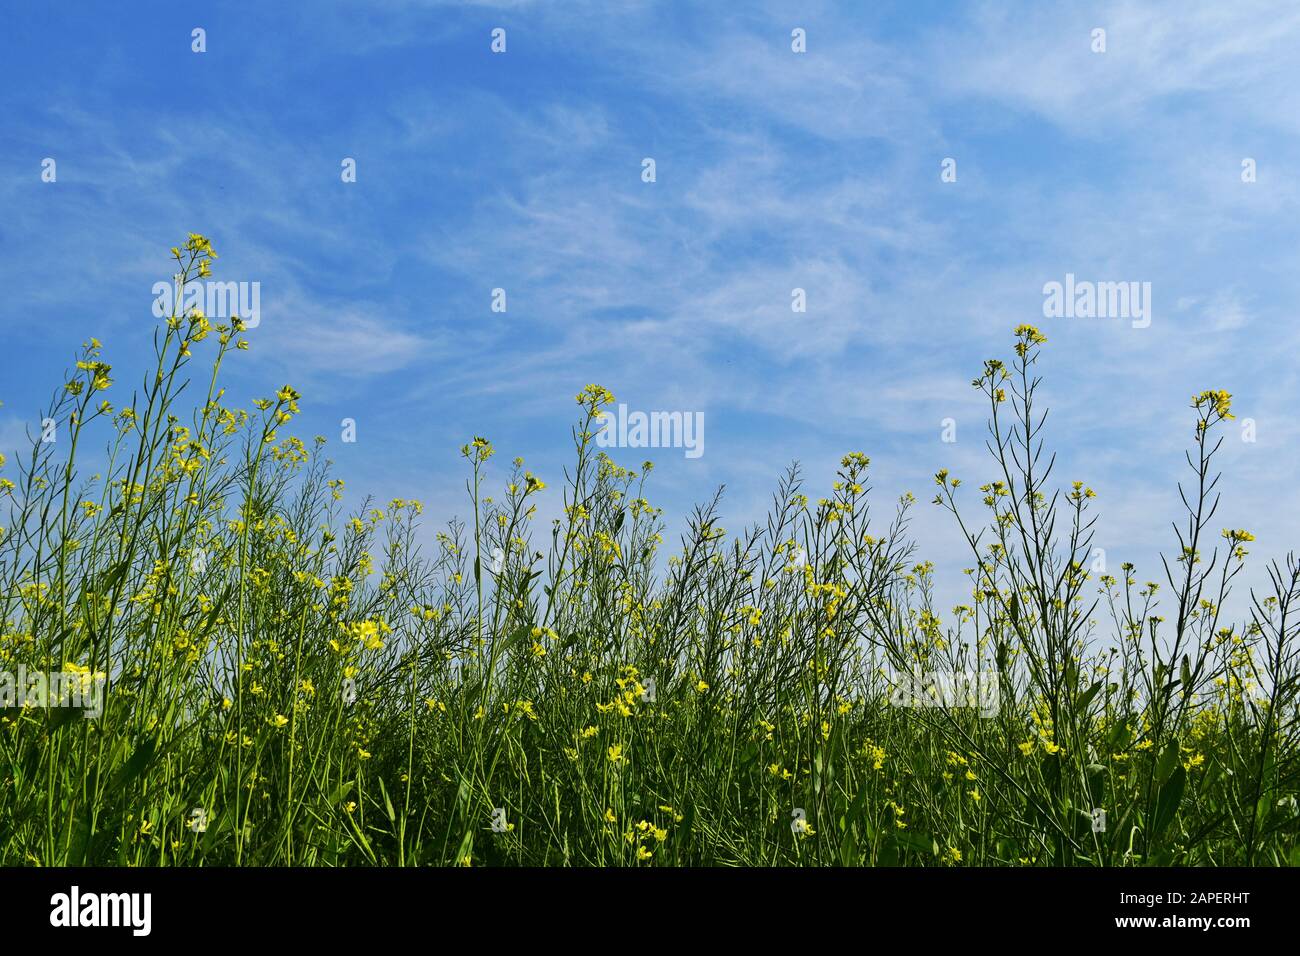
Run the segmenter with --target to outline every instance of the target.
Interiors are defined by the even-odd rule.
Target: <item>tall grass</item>
[[[1300,625],[1300,567],[1293,555],[1269,568],[1270,592],[1250,595],[1245,622],[1220,619],[1252,536],[1214,528],[1217,451],[1231,396],[1211,390],[1194,398],[1185,517],[1161,582],[1141,583],[1130,564],[1113,577],[1091,567],[1091,490],[1055,487],[1034,368],[1044,337],[1022,325],[1008,364],[990,359],[975,384],[988,398],[992,479],[974,494],[941,470],[934,502],[950,511],[969,544],[969,603],[947,612],[934,607],[931,564],[918,561],[907,533],[912,496],[873,514],[866,455],[848,454],[829,496],[811,501],[796,467],[785,474],[765,522],[729,537],[715,499],[695,511],[678,548],[666,555],[662,513],[645,498],[650,465],[628,471],[594,447],[594,428],[614,396],[595,384],[581,391],[561,520],[533,529],[542,482],[517,459],[505,489],[484,487],[485,438],[464,446],[472,520],[426,535],[414,500],[345,512],[343,482],[331,477],[321,438],[309,446],[288,434],[300,397],[288,386],[246,411],[227,406],[218,376],[230,353],[246,348],[238,319],[223,327],[192,311],[171,316],[155,334],[156,369],[128,404],[112,405],[111,370],[92,341],[48,409],[60,440],[34,444],[0,487],[9,505],[0,544],[0,671],[101,673],[108,683],[101,717],[20,699],[0,716],[0,862],[7,864],[238,865],[1038,865],[1297,864],[1297,629]],[[927,692],[934,675],[969,675],[998,691],[992,707]],[[174,251],[180,284],[211,274],[212,245],[197,235]],[[197,355],[209,356],[198,407],[181,410]],[[84,448],[110,436],[98,474],[86,475]]]

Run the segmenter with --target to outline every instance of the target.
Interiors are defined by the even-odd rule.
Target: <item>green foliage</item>
[[[1295,865],[1297,844],[1297,561],[1270,567],[1271,594],[1252,597],[1244,626],[1219,620],[1252,536],[1225,530],[1226,550],[1210,550],[1217,426],[1232,416],[1226,392],[1198,394],[1186,521],[1164,575],[1171,621],[1161,615],[1160,585],[1093,567],[1091,489],[1052,490],[1033,371],[1044,336],[1027,325],[1017,329],[1014,362],[989,361],[975,385],[988,397],[994,478],[980,487],[987,520],[973,526],[959,507],[961,481],[939,471],[935,502],[951,512],[970,545],[970,602],[943,619],[933,603],[932,565],[913,559],[907,494],[878,526],[869,503],[866,455],[846,455],[830,496],[810,503],[796,467],[785,474],[766,522],[730,537],[719,524],[717,498],[694,512],[679,550],[665,556],[661,513],[644,496],[650,465],[626,470],[595,449],[593,427],[614,397],[598,385],[583,389],[561,519],[539,536],[531,528],[544,483],[517,459],[503,494],[482,487],[488,440],[466,444],[472,524],[451,523],[426,549],[418,502],[400,500],[345,515],[322,446],[280,436],[299,409],[289,386],[248,412],[226,407],[217,376],[229,353],[246,347],[238,320],[223,327],[194,312],[172,316],[156,335],[157,368],[128,406],[110,405],[111,370],[92,341],[47,414],[63,430],[59,443],[34,443],[16,483],[0,483],[10,509],[0,541],[0,671],[72,674],[50,703],[106,683],[101,715],[15,702],[0,714],[0,864],[241,865]],[[194,350],[217,341],[204,402],[183,422],[179,402]],[[212,246],[196,235],[175,253],[179,283],[211,273]],[[77,454],[97,428],[111,434],[101,472],[88,478]]]

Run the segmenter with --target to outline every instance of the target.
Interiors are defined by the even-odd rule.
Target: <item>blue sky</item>
[[[813,498],[825,491],[845,451],[870,454],[880,518],[905,489],[919,496],[914,528],[923,552],[948,574],[940,595],[957,601],[966,562],[950,518],[928,504],[934,471],[946,466],[972,486],[994,476],[983,445],[983,408],[971,384],[984,358],[1008,353],[1013,325],[1037,323],[1050,338],[1041,365],[1060,480],[1085,479],[1099,494],[1098,546],[1156,577],[1156,548],[1171,546],[1194,391],[1222,387],[1258,429],[1254,444],[1228,433],[1220,524],[1255,531],[1255,567],[1300,541],[1295,466],[1300,285],[1300,8],[1285,2],[1191,3],[444,3],[387,1],[343,4],[58,4],[7,9],[0,37],[0,448],[15,446],[84,339],[99,336],[122,391],[140,379],[153,325],[150,287],[169,273],[166,249],[192,230],[213,238],[219,278],[261,282],[261,324],[225,381],[240,404],[290,382],[304,394],[300,433],[338,438],[343,417],[357,420],[357,443],[330,442],[339,473],[356,494],[421,498],[435,522],[466,511],[460,443],[481,433],[498,445],[496,479],[518,454],[545,480],[554,512],[579,388],[598,381],[634,409],[703,412],[706,451],[695,460],[674,449],[615,451],[622,463],[657,462],[649,497],[676,518],[725,483],[724,523],[733,530],[760,516],[788,462],[802,463]],[[1082,280],[1151,282],[1153,322],[1043,317],[1043,286],[1070,273]],[[343,158],[357,160],[357,183],[340,181]],[[506,289],[508,312],[491,312],[492,289]],[[791,289],[806,289],[807,312],[791,312]],[[57,160],[57,183],[41,182],[43,158]],[[957,421],[957,443],[941,442],[942,419]],[[791,52],[792,29],[806,30],[807,53]],[[206,29],[207,52],[191,51],[193,28]],[[496,27],[507,31],[504,55],[489,48]],[[957,160],[957,182],[939,179],[947,157]],[[655,158],[656,182],[641,181],[643,158]],[[1258,180],[1242,182],[1241,162],[1255,159]],[[1106,52],[1091,50],[1096,27],[1106,29]]]

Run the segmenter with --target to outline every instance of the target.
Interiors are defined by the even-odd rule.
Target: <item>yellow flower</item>
[[[883,769],[883,763],[887,756],[886,750],[870,741],[868,741],[864,746],[863,752],[867,759],[872,760],[873,770],[879,770]]]
[[[521,714],[531,720],[536,721],[538,718],[532,702],[528,700],[517,700],[514,705],[516,713]]]
[[[615,397],[608,389],[596,384],[589,384],[576,397],[576,403],[587,408],[594,413],[607,405],[611,404],[615,401]]]
[[[605,812],[605,818],[606,822],[611,823],[617,823],[617,818],[612,809],[607,808]]]
[[[463,456],[475,462],[484,462],[494,454],[494,450],[489,440],[481,437],[476,437],[471,444],[463,445],[461,451]]]
[[[1192,402],[1193,407],[1199,409],[1203,408],[1210,409],[1222,419],[1232,419],[1236,417],[1230,412],[1232,395],[1224,390],[1207,390],[1193,397]]]
[[[617,764],[626,760],[622,753],[622,745],[616,744],[608,747],[607,756],[610,763]]]
[[[287,717],[277,713],[271,718],[269,718],[269,722],[273,726],[277,728],[283,727],[289,722]]]

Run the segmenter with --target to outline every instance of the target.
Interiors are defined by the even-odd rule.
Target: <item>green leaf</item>
[[[859,853],[853,826],[849,825],[844,828],[844,835],[840,845],[840,861],[842,866],[849,867],[856,867],[859,862]]]
[[[472,854],[474,839],[474,830],[472,826],[467,829],[463,837],[458,849],[455,860],[458,865],[461,861],[467,858],[472,858]]]
[[[206,830],[202,833],[199,842],[199,852],[204,854],[210,853],[224,839],[228,838],[225,834],[233,834],[235,826],[234,821],[233,809],[229,807],[223,807],[219,810],[208,814]],[[190,820],[187,816],[187,825]]]
[[[1153,835],[1159,835],[1164,831],[1175,817],[1184,792],[1186,781],[1186,773],[1182,766],[1178,765],[1168,781],[1161,788],[1158,795],[1153,825]]]
[[[917,832],[895,829],[892,833],[893,840],[900,846],[922,854],[935,852],[933,848],[937,845],[931,836]]]
[[[129,567],[129,561],[121,561],[111,567],[104,573],[96,590],[96,594],[101,595],[111,594],[124,577]]]
[[[897,844],[890,840],[886,839],[881,841],[877,848],[876,855],[876,865],[884,867],[891,867],[899,865],[899,852]]]
[[[525,625],[521,625],[505,640],[502,646],[502,652],[508,651],[522,642],[531,635],[531,628]]]
[[[1121,752],[1127,748],[1133,737],[1131,720],[1130,716],[1126,716],[1113,725],[1108,736],[1108,746],[1112,752]]]
[[[390,824],[395,824],[395,812],[384,783],[382,777],[377,777],[379,786],[384,802],[386,814],[389,820]]]
[[[1085,713],[1089,705],[1097,695],[1104,685],[1104,681],[1099,680],[1090,687],[1090,688],[1077,698],[1077,704],[1076,709],[1079,714]]]
[[[91,818],[90,813],[87,809],[74,826],[71,837],[66,861],[68,866],[80,866],[84,864],[91,841]]]
[[[51,734],[65,726],[75,718],[83,716],[83,712],[79,708],[69,707],[59,707],[57,708],[51,708],[53,712],[50,717],[48,725],[48,730]]]
[[[869,788],[865,786],[861,786],[850,807],[848,813],[850,820],[855,822],[861,817],[868,825],[867,832],[870,833],[869,821],[863,818],[863,810],[868,796]]]
[[[137,746],[131,756],[121,768],[112,788],[117,790],[129,783],[144,772],[152,762],[157,748],[157,738],[151,735],[144,742]]]
[[[1202,777],[1201,788],[1203,792],[1212,788],[1222,775],[1223,767],[1215,756],[1211,756],[1208,760]]]
[[[1050,789],[1054,789],[1059,781],[1061,774],[1061,762],[1059,756],[1045,753],[1040,757],[1040,769],[1045,783]]]
[[[355,785],[355,781],[345,781],[338,786],[330,795],[327,801],[329,805],[334,806],[338,805],[346,795],[347,796]]]
[[[1170,778],[1175,768],[1179,763],[1180,748],[1176,740],[1170,742],[1160,756],[1155,769],[1156,782],[1163,786]]]

